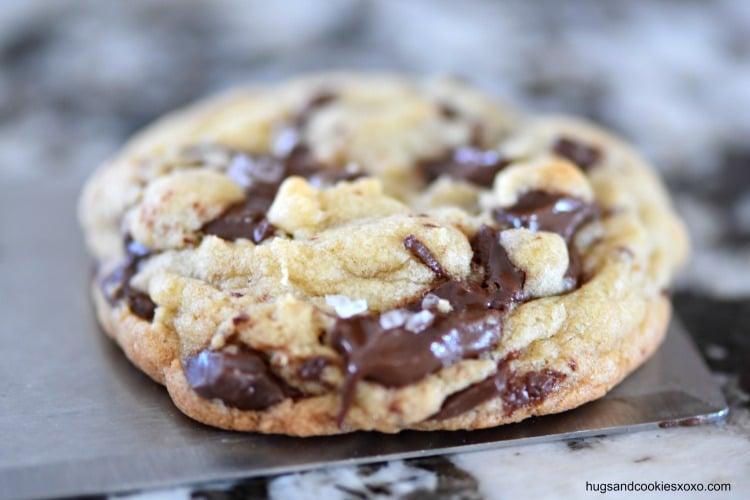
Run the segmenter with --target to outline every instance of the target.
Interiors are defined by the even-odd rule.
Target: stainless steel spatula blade
[[[0,316],[5,321],[0,337],[0,468],[0,498],[25,498],[93,494],[295,471],[336,464],[350,464],[452,453],[719,420],[727,414],[726,402],[678,321],[673,322],[666,340],[656,355],[604,398],[563,414],[548,416],[494,429],[466,432],[409,432],[393,435],[360,432],[348,435],[305,439],[221,431],[197,424],[178,412],[164,390],[129,364],[118,348],[101,333],[94,318],[87,291],[90,266],[73,217],[77,185],[35,184],[0,186],[0,225],[15,237],[4,240],[0,249],[0,275],[5,280],[0,290]],[[50,214],[66,214],[60,220],[50,224]]]

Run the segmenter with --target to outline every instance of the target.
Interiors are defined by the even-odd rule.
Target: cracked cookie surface
[[[686,234],[653,170],[625,143],[593,125],[567,117],[527,117],[465,83],[445,78],[418,80],[396,75],[323,73],[274,86],[240,89],[169,115],[135,137],[86,182],[78,211],[97,270],[92,289],[100,322],[135,365],[166,387],[178,408],[196,420],[222,428],[307,436],[366,430],[383,431],[484,428],[566,410],[601,396],[639,365],[660,345],[671,312],[666,290],[688,251]]]

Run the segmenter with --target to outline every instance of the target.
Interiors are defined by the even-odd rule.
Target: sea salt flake
[[[357,299],[353,300],[346,296],[342,295],[326,295],[325,298],[327,304],[335,309],[336,314],[343,319],[349,318],[365,312],[368,310],[368,305],[366,299]]]
[[[453,310],[452,304],[447,300],[436,295],[431,293],[429,293],[424,296],[421,304],[423,309],[439,312],[443,314],[447,314]]]
[[[380,326],[384,329],[387,330],[399,327],[403,325],[409,319],[410,315],[408,311],[401,309],[396,309],[394,310],[388,311],[382,314],[379,319]]]
[[[433,323],[435,316],[431,311],[427,310],[423,310],[419,312],[414,314],[406,321],[405,326],[406,329],[414,333],[418,333],[426,329]]]

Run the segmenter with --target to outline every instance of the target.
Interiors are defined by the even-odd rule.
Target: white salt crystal
[[[386,330],[399,327],[403,325],[409,319],[410,315],[408,311],[401,309],[396,309],[383,313],[380,317],[379,321],[381,327]]]
[[[435,316],[431,311],[427,310],[423,310],[413,315],[406,321],[405,328],[411,332],[418,333],[422,331],[431,325],[435,317]]]
[[[449,301],[431,293],[427,293],[423,298],[422,303],[422,308],[446,314],[452,311],[453,307]]]
[[[343,295],[326,295],[325,297],[326,303],[335,309],[337,315],[341,318],[346,319],[367,311],[368,307],[367,301],[364,299],[353,300]]]

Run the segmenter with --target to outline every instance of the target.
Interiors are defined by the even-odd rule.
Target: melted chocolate
[[[230,207],[220,216],[204,225],[202,229],[203,233],[217,236],[221,238],[234,241],[239,238],[251,239],[256,244],[273,235],[276,228],[266,220],[265,214],[272,203],[280,185],[286,175],[286,167],[282,161],[271,157],[255,157],[241,153],[236,153],[232,159],[226,172],[229,177],[245,189],[246,196],[245,200]]]
[[[310,184],[317,187],[335,184],[340,181],[350,181],[355,180],[367,174],[358,170],[338,169],[326,168],[317,163],[313,156],[311,151],[307,145],[301,144],[295,145],[286,159],[287,171],[287,176],[298,176],[307,179]]]
[[[498,232],[487,226],[482,226],[472,244],[474,251],[475,260],[484,271],[482,286],[490,300],[488,307],[501,309],[513,302],[521,301],[525,279],[525,274],[513,265],[505,249],[499,242]]]
[[[234,352],[225,349],[220,351],[204,350],[184,360],[183,365],[185,376],[190,386],[201,396],[208,399],[218,398],[229,406],[244,410],[263,410],[285,399],[285,392],[282,384],[274,377],[261,357],[248,348],[243,347]]]
[[[536,231],[548,231],[557,233],[563,237],[568,247],[569,263],[566,276],[573,279],[577,282],[580,278],[582,265],[580,256],[572,243],[572,238],[579,227],[597,215],[598,211],[596,205],[587,203],[577,198],[540,191],[530,191],[522,196],[514,206],[506,209],[496,208],[493,213],[495,220],[503,227],[526,228]]]
[[[432,294],[451,303],[452,311],[447,314],[422,309],[422,297],[404,307],[405,321],[397,326],[386,328],[378,314],[361,315],[336,321],[330,335],[331,344],[345,357],[346,374],[339,420],[343,418],[351,403],[354,388],[358,380],[363,379],[389,386],[399,387],[417,382],[426,376],[465,358],[474,357],[492,348],[500,340],[503,319],[511,303],[521,300],[525,275],[513,266],[499,242],[497,232],[484,225],[474,242],[475,264],[482,267],[482,282],[459,281],[451,278],[424,244],[411,234],[405,238],[404,244],[418,259],[435,272],[438,282],[423,295]]]
[[[266,214],[272,203],[282,182],[289,176],[301,176],[315,186],[330,185],[343,180],[353,180],[365,174],[360,172],[343,169],[326,168],[315,160],[309,147],[300,140],[301,129],[305,126],[313,112],[335,100],[336,96],[330,92],[320,92],[294,118],[291,125],[280,131],[272,148],[273,154],[269,156],[250,155],[245,153],[231,152],[231,160],[226,172],[228,176],[245,189],[246,199],[230,207],[220,216],[204,225],[202,229],[204,233],[230,240],[246,238],[257,244],[274,235],[277,229],[266,220]]]
[[[226,172],[234,181],[245,188],[246,196],[245,200],[228,208],[222,215],[204,225],[202,229],[204,234],[211,234],[229,240],[244,238],[250,239],[257,244],[270,237],[275,233],[276,229],[266,218],[266,214],[272,203],[283,180],[291,176],[305,177],[310,183],[317,186],[330,185],[343,180],[353,180],[365,174],[343,170],[327,169],[316,163],[307,146],[301,144],[293,145],[285,158],[263,157],[255,157],[244,154],[237,154]]]
[[[413,235],[408,235],[404,241],[404,246],[417,258],[426,266],[432,270],[438,277],[445,278],[450,278],[449,274],[445,271],[429,249],[417,238]]]
[[[156,305],[152,300],[149,295],[131,287],[130,280],[137,272],[140,261],[150,255],[149,249],[127,236],[125,242],[126,260],[112,272],[101,280],[100,285],[108,302],[113,305],[121,300],[125,300],[132,313],[145,320],[152,321],[155,313]]]
[[[449,275],[426,245],[413,235],[405,237],[404,245],[416,258],[436,274],[436,282],[424,295],[431,294],[450,303],[452,311],[445,315],[429,310],[428,320],[420,329],[408,329],[404,324],[386,329],[378,314],[361,315],[337,321],[331,333],[331,343],[344,356],[346,363],[346,377],[339,419],[343,418],[350,404],[356,382],[361,379],[397,387],[417,382],[427,375],[465,358],[474,357],[492,348],[500,340],[504,315],[509,311],[512,304],[523,301],[524,273],[515,267],[499,241],[498,230],[483,225],[472,242],[474,261],[480,279],[476,281],[458,281]],[[525,227],[535,230],[553,231],[561,235],[569,246],[570,263],[568,271],[577,277],[580,272],[580,257],[572,249],[571,240],[576,230],[596,213],[595,207],[578,199],[534,190],[522,196],[516,205],[508,209],[497,209],[493,214],[502,227]],[[507,412],[539,401],[555,388],[564,375],[548,370],[517,375],[509,373],[506,364],[500,366],[497,374],[449,398],[438,418],[457,415],[492,397],[501,396]],[[405,314],[425,314],[421,298],[405,306]]]
[[[487,187],[491,186],[497,173],[509,164],[509,160],[502,158],[498,152],[465,145],[448,152],[442,157],[424,162],[420,166],[423,176],[429,183],[441,175],[446,175],[452,178],[463,180]]]
[[[345,357],[347,375],[343,390],[342,417],[348,409],[356,382],[362,378],[388,386],[400,387],[417,382],[427,375],[467,357],[475,356],[491,348],[501,338],[502,312],[472,309],[444,316],[436,316],[433,322],[420,331],[411,331],[403,326],[384,330],[376,315],[359,316],[338,321],[334,327],[331,342]]]
[[[383,315],[373,313],[337,320],[329,333],[329,343],[344,356],[346,372],[338,418],[340,423],[349,408],[357,381],[367,380],[391,387],[400,387],[414,383],[444,367],[490,350],[500,341],[503,319],[513,304],[523,301],[524,273],[514,266],[499,241],[498,230],[483,225],[472,243],[476,279],[468,281],[451,277],[427,246],[413,235],[406,236],[404,244],[414,257],[435,273],[435,282],[429,290],[403,308],[403,321],[383,322]],[[311,101],[290,126],[279,134],[272,155],[259,157],[235,153],[226,173],[246,189],[247,198],[204,226],[203,231],[226,239],[247,238],[258,243],[274,234],[275,228],[266,221],[265,215],[284,179],[294,175],[303,177],[313,184],[323,185],[358,178],[362,173],[323,167],[317,163],[308,146],[301,141],[301,131],[314,110],[331,102],[336,96],[323,94]],[[184,361],[185,373],[191,386],[203,397],[221,399],[231,406],[243,409],[263,409],[280,401],[287,392],[286,385],[272,374],[262,357],[247,348],[241,348],[238,352],[205,350]],[[515,375],[502,363],[497,374],[452,396],[434,418],[447,418],[463,412],[490,398],[500,396],[507,412],[540,401],[555,388],[564,375],[548,370]],[[559,232],[569,244],[576,229],[593,214],[592,207],[577,199],[540,192],[527,193],[512,209],[494,211],[495,219],[504,227],[523,227]],[[486,186],[491,185],[497,172],[510,163],[497,154],[474,145],[455,149],[442,158],[422,164],[422,172],[428,181],[445,174]],[[307,359],[297,373],[304,380],[317,380],[329,362],[325,357]],[[422,304],[426,295],[433,295],[450,303],[452,310],[446,314]],[[449,120],[453,110],[445,109]],[[571,270],[576,264],[571,256]]]
[[[508,209],[496,208],[493,213],[494,219],[504,227],[526,228],[536,231],[550,231],[561,235],[568,243],[578,228],[595,214],[595,207],[577,198],[540,191],[530,191],[520,197],[516,204]]]
[[[260,212],[252,210],[248,210],[245,202],[232,206],[221,216],[204,225],[202,229],[203,233],[217,236],[224,239],[233,241],[240,238],[250,239],[257,244],[268,238],[274,234],[276,229],[265,217],[265,212]]]
[[[512,373],[508,367],[510,358],[506,358],[498,364],[498,369],[497,373],[458,392],[446,398],[440,410],[431,419],[440,420],[454,417],[460,415],[486,401],[499,397],[502,401],[505,414],[509,415],[519,408],[533,405],[539,403],[558,387],[559,383],[565,378],[564,374],[548,369],[537,372],[533,371],[520,374]]]
[[[156,305],[148,294],[132,289],[129,285],[125,285],[125,297],[132,312],[139,317],[148,321],[152,321],[155,314]]]
[[[554,144],[552,148],[553,151],[569,160],[580,168],[586,171],[598,164],[601,160],[603,156],[602,152],[599,148],[587,145],[569,138],[561,137]]]

